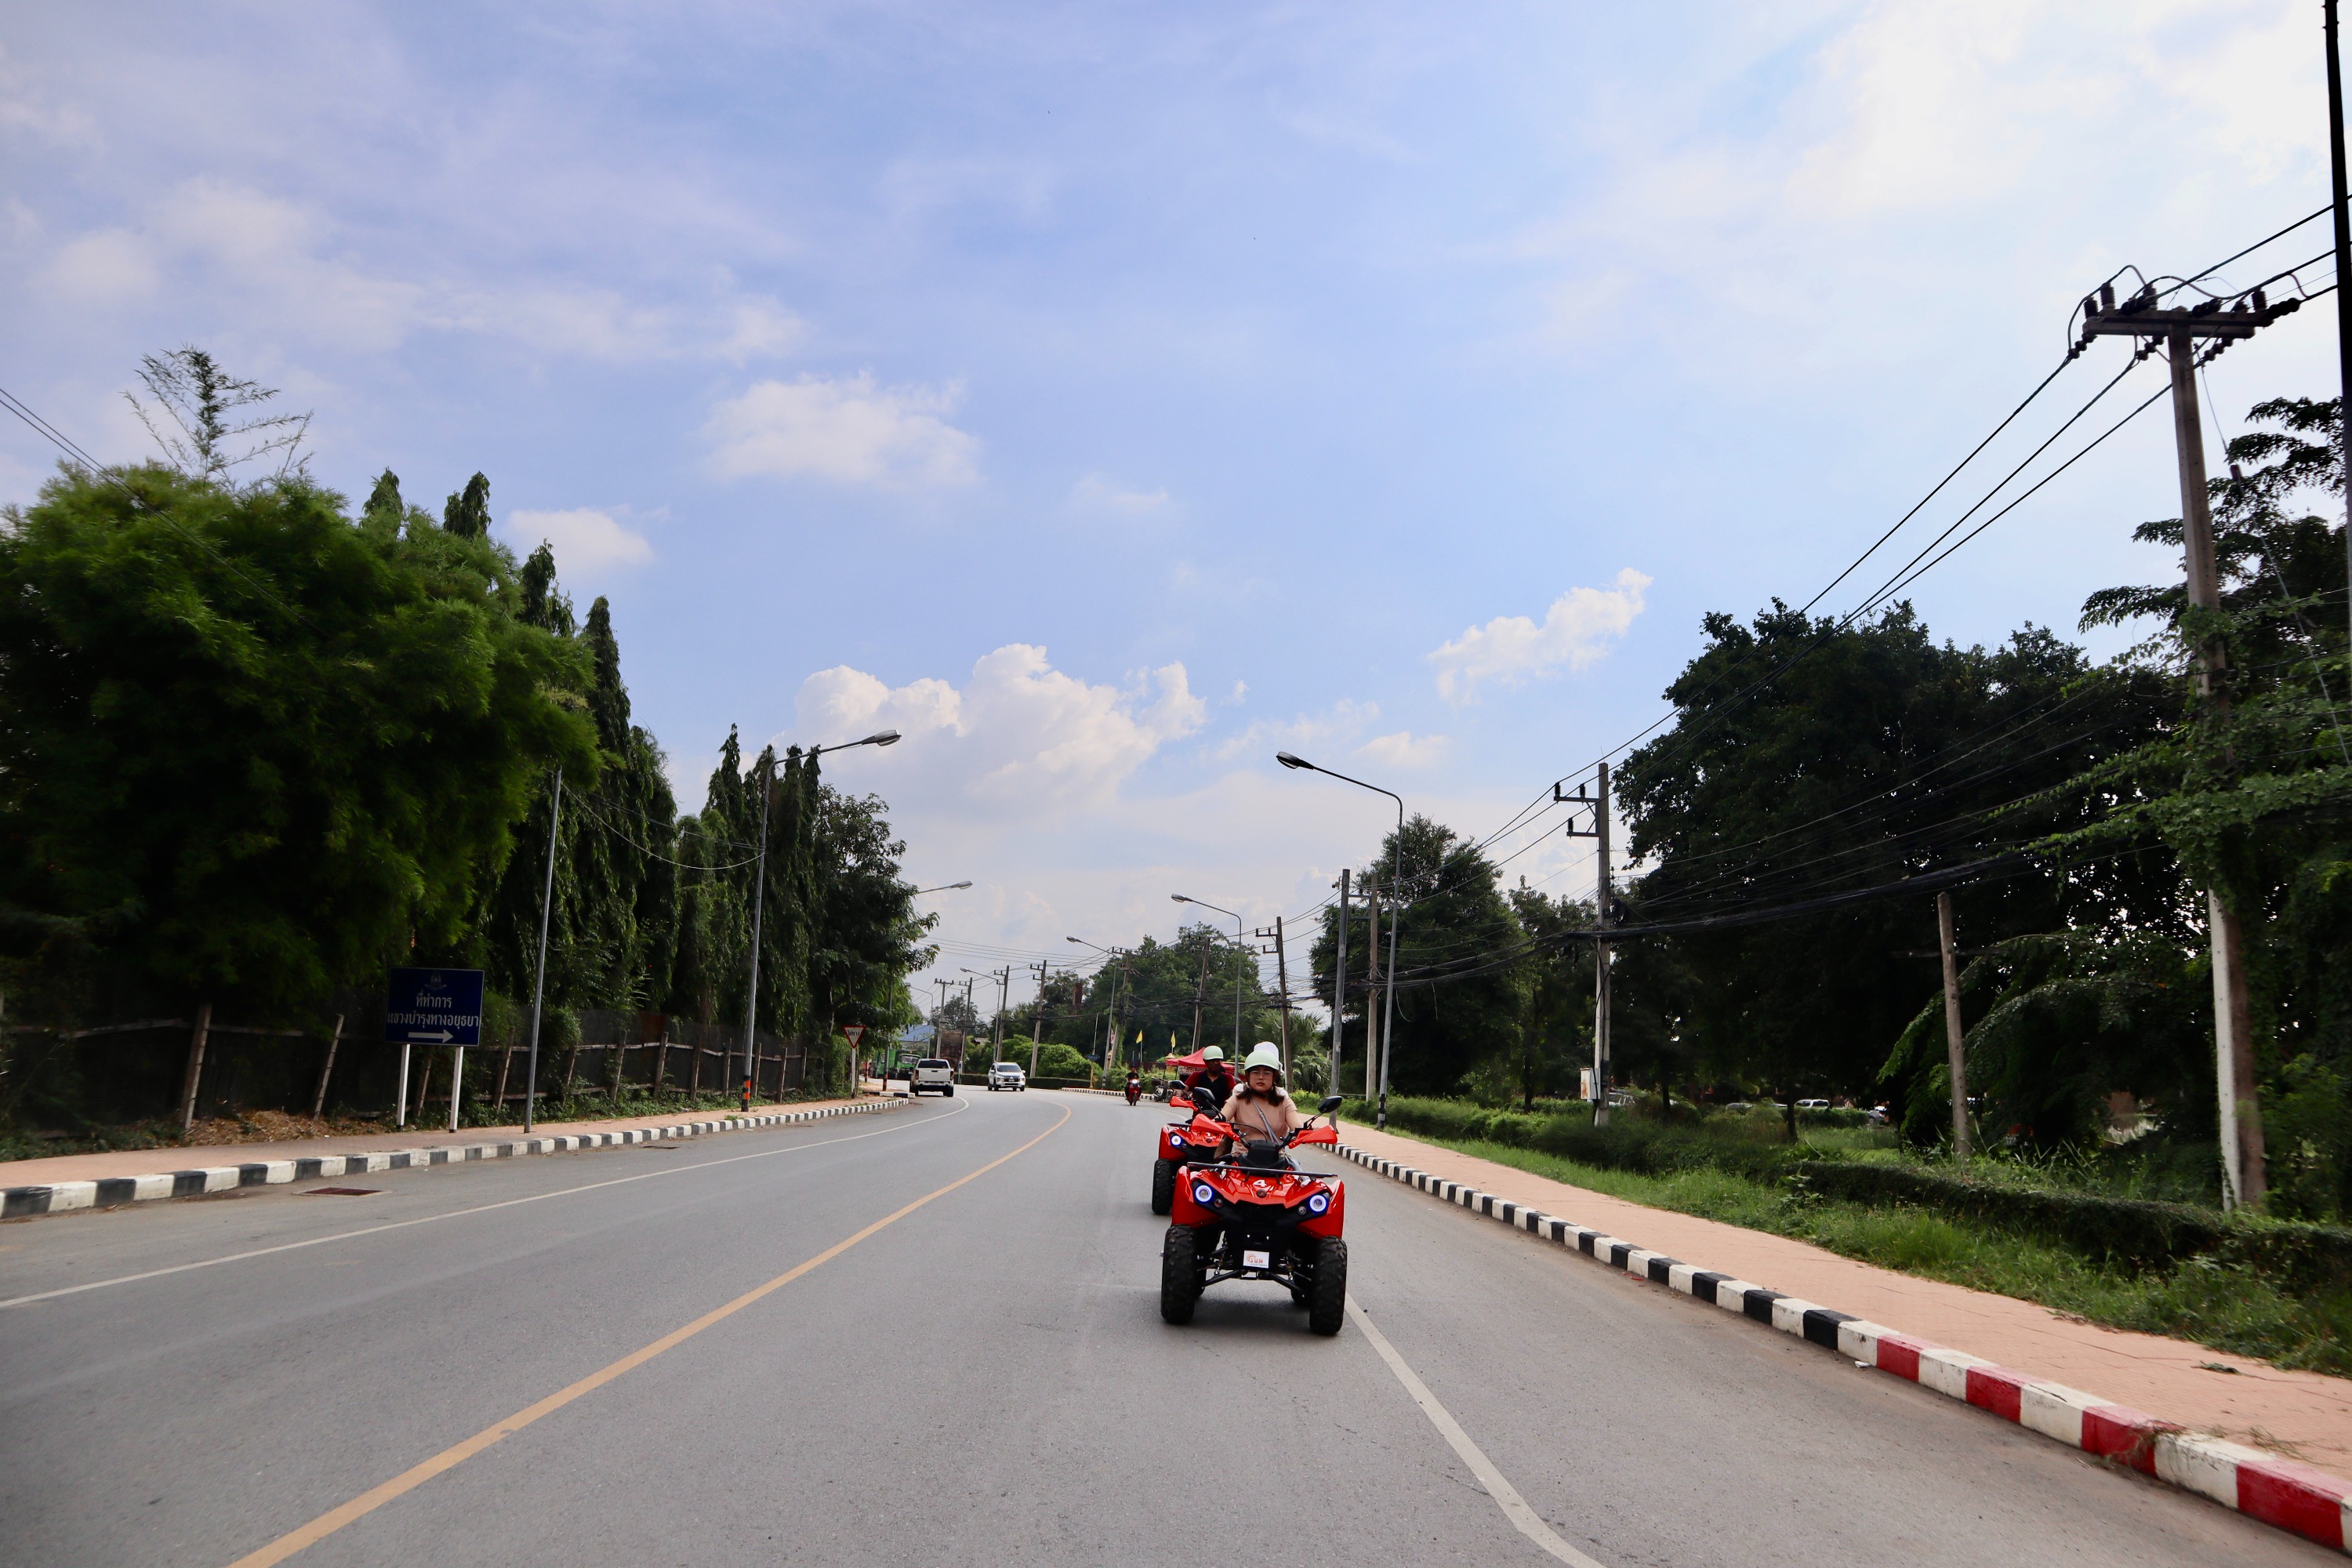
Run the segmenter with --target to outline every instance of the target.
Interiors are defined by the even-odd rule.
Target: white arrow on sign
[[[455,1038],[453,1033],[445,1029],[441,1031],[429,1033],[417,1031],[410,1031],[406,1037],[413,1041],[428,1041],[441,1043],[448,1043]]]

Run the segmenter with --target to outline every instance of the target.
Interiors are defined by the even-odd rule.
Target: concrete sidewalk
[[[2025,1301],[1880,1268],[1789,1238],[1629,1202],[1403,1136],[1349,1122],[1340,1135],[1352,1147],[1698,1264],[1784,1293],[1836,1307],[1899,1331],[2098,1395],[2173,1422],[2343,1475],[2352,1475],[2352,1380],[2282,1369],[2180,1340],[2102,1327]]]
[[[526,1136],[520,1124],[502,1127],[464,1127],[456,1131],[414,1125],[373,1133],[247,1142],[191,1145],[44,1157],[0,1162],[0,1187],[35,1186],[138,1176],[180,1168],[460,1146],[513,1141]],[[671,1126],[684,1121],[722,1121],[734,1111],[673,1110],[646,1116],[538,1123],[530,1137],[556,1137]],[[852,1101],[827,1100],[774,1103],[756,1101],[751,1115],[825,1108]]]

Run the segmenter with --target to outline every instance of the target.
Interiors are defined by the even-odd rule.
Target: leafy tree
[[[1590,943],[1567,939],[1568,932],[1591,929],[1594,922],[1593,907],[1587,901],[1549,897],[1523,881],[1507,895],[1513,916],[1528,939],[1540,944],[1527,952],[1519,963],[1520,1014],[1517,1032],[1490,1060],[1493,1079],[1530,1109],[1538,1096],[1567,1095],[1576,1090],[1578,1066],[1589,1064],[1594,987],[1593,950]],[[1622,1014],[1612,1014],[1612,1027],[1622,1027]]]
[[[1386,888],[1393,852],[1402,895],[1395,958],[1397,981],[1391,1089],[1402,1094],[1441,1095],[1455,1092],[1482,1060],[1508,1050],[1522,1036],[1521,976],[1516,961],[1525,951],[1525,935],[1495,881],[1495,867],[1475,846],[1426,817],[1415,816],[1386,841],[1377,872]],[[1338,910],[1328,910],[1310,953],[1318,991],[1328,1003],[1333,998]],[[1358,991],[1356,953],[1364,930],[1359,924],[1350,932],[1349,991],[1385,1017],[1385,994]],[[1382,965],[1389,962],[1386,913],[1378,934]],[[1384,898],[1396,898],[1399,889],[1387,888]],[[1362,1060],[1359,1044],[1352,1059]]]
[[[2106,808],[2096,822],[2052,837],[2051,847],[2079,855],[2107,855],[2160,843],[2201,889],[2212,889],[2244,925],[2254,1006],[2253,1061],[2264,1093],[2290,1092],[2301,1108],[2291,1120],[2327,1123],[2315,1106],[2352,1074],[2352,744],[2346,736],[2344,529],[2316,515],[2293,513],[2304,495],[2341,491],[2339,403],[2279,399],[2252,411],[2258,429],[2231,443],[2231,477],[2212,483],[2215,557],[2222,589],[2218,611],[2192,608],[2180,584],[2110,588],[2085,603],[2085,626],[2155,617],[2161,627],[2134,656],[2137,668],[2168,683],[2181,718],[2133,750],[2086,771],[2069,787],[2102,797]],[[2273,1155],[2288,1191],[2282,1206],[2339,1212],[2352,1197],[2340,1176],[2311,1173],[2338,1161],[2299,1134]],[[2209,698],[2188,675],[2197,647],[2217,647],[2227,665]],[[2181,547],[2184,528],[2177,517],[2141,525],[2140,540]],[[2352,1099],[2337,1102],[2334,1119],[2352,1121]],[[2186,1102],[2178,1110],[2189,1126],[2204,1119]]]
[[[231,468],[275,453],[281,453],[279,477],[300,469],[297,457],[310,415],[266,414],[240,416],[238,410],[265,405],[278,395],[276,390],[227,375],[208,353],[190,345],[162,355],[142,355],[139,375],[152,400],[152,405],[126,392],[126,399],[173,468],[187,477],[226,483]]]
[[[155,466],[102,473],[66,469],[0,530],[0,797],[6,804],[0,887],[19,961],[102,960],[119,977],[118,998],[213,999],[252,1014],[299,1007],[409,948],[458,940],[483,876],[500,862],[532,780],[560,763],[585,780],[595,773],[592,724],[561,698],[584,673],[573,651],[507,612],[514,582],[507,559],[486,542],[406,529],[379,510],[354,525],[338,497],[296,477],[245,489]],[[197,431],[215,458],[227,426],[210,433],[199,405]]]
[[[1641,874],[1627,889],[1625,923],[1671,922],[1783,904],[1999,855],[2055,828],[2095,820],[2101,802],[2042,792],[2135,746],[2165,721],[2169,693],[2140,672],[2091,669],[2078,650],[2032,626],[1994,650],[1936,645],[1906,605],[1849,626],[1775,606],[1747,626],[1722,614],[1706,617],[1709,646],[1667,690],[1678,711],[1675,727],[1629,757],[1619,777],[1619,798]],[[1823,914],[1675,936],[1669,963],[1644,952],[1639,989],[1657,1038],[1707,1071],[1795,1095],[1810,1090],[1857,1091],[1870,1084],[1934,978],[1933,941],[1931,900],[1871,900]],[[2127,858],[2086,864],[2064,877],[1990,880],[1958,891],[1963,937],[1974,943],[2077,923],[2169,927],[2183,917],[2178,877],[2162,858]]]
[[[469,538],[488,538],[491,521],[488,507],[489,486],[485,475],[477,471],[460,492],[450,494],[445,504],[443,525],[451,534]]]

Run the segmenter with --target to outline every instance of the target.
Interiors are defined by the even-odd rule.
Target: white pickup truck
[[[908,1073],[909,1096],[918,1096],[928,1091],[935,1091],[946,1097],[952,1097],[955,1093],[954,1072],[951,1063],[942,1058],[923,1058],[914,1063]]]

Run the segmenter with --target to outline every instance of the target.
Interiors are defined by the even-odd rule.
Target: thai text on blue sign
[[[472,1046],[479,1045],[484,991],[484,971],[468,969],[395,968],[390,970],[384,1037],[388,1042]]]

